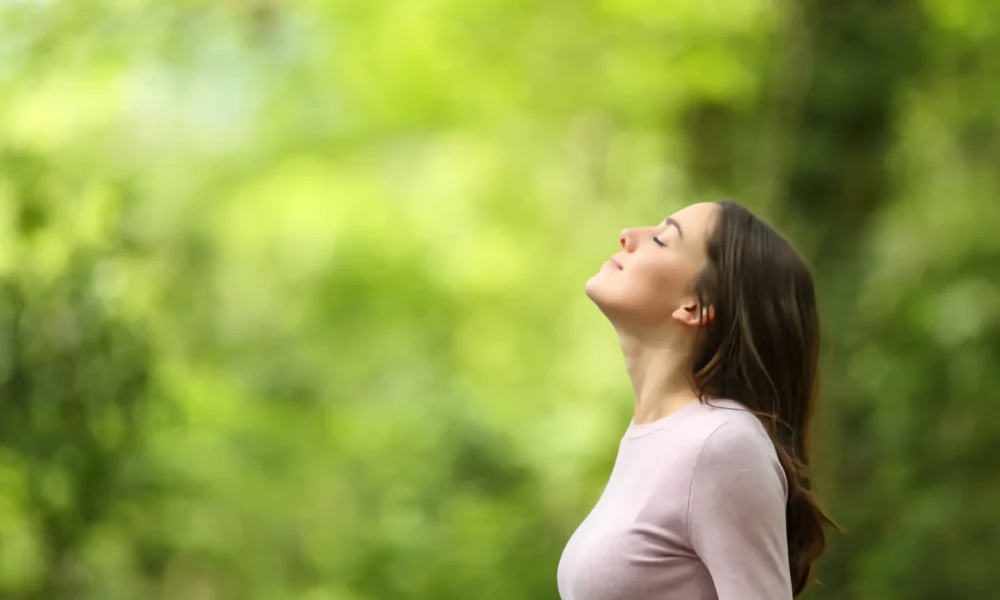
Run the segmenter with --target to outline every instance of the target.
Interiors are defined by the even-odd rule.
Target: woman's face
[[[697,303],[695,284],[698,275],[707,262],[706,242],[717,217],[719,206],[713,203],[702,203],[689,206],[671,215],[657,226],[625,229],[620,236],[620,250],[586,283],[586,293],[614,323],[621,320],[657,327],[671,321],[694,327],[700,322],[702,309]]]

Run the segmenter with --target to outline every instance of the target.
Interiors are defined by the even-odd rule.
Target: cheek
[[[644,293],[671,304],[675,303],[691,289],[696,272],[691,264],[680,257],[665,257],[659,260],[636,265],[641,268],[634,273],[637,286],[643,289]]]
[[[633,262],[626,271],[619,272],[613,290],[609,290],[608,300],[620,309],[634,315],[641,315],[652,321],[658,321],[672,313],[679,301],[678,282],[682,275],[677,269],[669,268],[661,262]]]
[[[630,261],[625,271],[604,271],[594,276],[587,284],[587,294],[602,307],[642,317],[653,322],[667,318],[680,304],[696,273],[689,263],[678,256],[664,256]]]

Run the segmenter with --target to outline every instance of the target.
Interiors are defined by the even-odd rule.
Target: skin
[[[624,229],[620,237],[620,250],[586,283],[586,293],[609,320],[617,332],[636,399],[633,420],[638,424],[658,420],[698,400],[690,374],[698,324],[713,319],[712,307],[699,305],[695,290],[696,278],[707,263],[706,245],[720,210],[715,203],[699,203],[679,210],[656,226]]]

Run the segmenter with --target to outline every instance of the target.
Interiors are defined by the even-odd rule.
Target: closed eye
[[[660,240],[655,234],[652,238],[654,242],[658,245],[662,247],[666,247],[666,244]]]

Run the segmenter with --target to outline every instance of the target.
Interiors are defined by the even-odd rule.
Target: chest
[[[557,574],[560,594],[563,600],[642,600],[646,598],[660,600],[706,600],[714,598],[714,590],[706,570],[691,548],[687,538],[686,524],[690,466],[679,457],[661,456],[658,461],[630,462],[620,458],[597,504],[569,540],[561,557]]]

